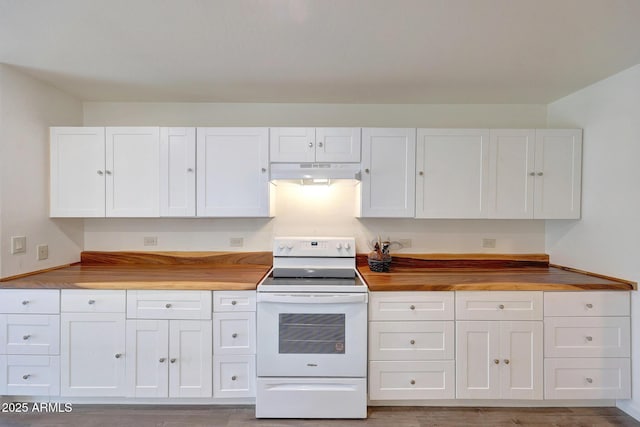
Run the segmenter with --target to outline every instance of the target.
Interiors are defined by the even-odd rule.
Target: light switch
[[[15,254],[26,253],[26,236],[13,236],[11,239],[11,254]]]

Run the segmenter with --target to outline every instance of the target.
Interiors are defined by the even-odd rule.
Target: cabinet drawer
[[[560,359],[545,359],[545,399],[627,399],[631,397],[630,370],[630,358],[610,358],[606,359],[598,358],[564,358]]]
[[[256,364],[254,355],[216,355],[213,360],[214,364],[213,380],[214,388],[213,394],[214,398],[225,398],[256,397]]]
[[[55,355],[59,354],[60,327],[60,315],[13,315],[0,315],[0,354],[27,355]]]
[[[442,360],[454,358],[454,321],[431,321],[429,322],[369,322],[369,360]]]
[[[59,356],[23,356],[10,355],[6,356],[0,356],[4,361],[0,361],[0,366],[2,366],[2,372],[0,375],[0,381],[3,380],[5,394],[10,395],[51,396],[55,396],[60,394],[60,361]]]
[[[216,312],[245,312],[256,311],[256,291],[213,291],[213,310]]]
[[[133,290],[127,292],[127,318],[154,319],[206,320],[211,319],[211,291],[171,291]]]
[[[213,354],[256,354],[256,312],[223,313],[213,313]]]
[[[542,320],[543,316],[543,292],[513,291],[493,291],[481,292],[464,291],[460,292],[456,292],[456,320]]]
[[[374,400],[401,400],[424,399],[455,399],[455,384],[454,375],[455,371],[454,360],[448,361],[409,361],[405,362],[395,361],[372,361],[369,365],[369,399]]]
[[[454,292],[371,292],[369,302],[369,320],[381,321],[388,320],[404,321],[427,320],[454,320]]]
[[[630,317],[549,317],[544,320],[545,334],[545,357],[630,357]]]
[[[60,290],[38,290],[16,289],[2,289],[0,292],[0,313],[19,314],[56,314],[60,313]]]
[[[125,313],[125,290],[82,290],[62,290],[61,303],[61,312],[107,313]]]
[[[544,312],[545,316],[555,316],[559,317],[574,316],[630,316],[630,306],[629,293],[622,291],[590,291],[588,292],[544,292]]]

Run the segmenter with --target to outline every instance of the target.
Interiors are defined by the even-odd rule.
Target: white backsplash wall
[[[226,251],[230,250],[253,251],[270,250],[273,236],[297,235],[328,236],[355,236],[359,253],[369,251],[367,242],[379,235],[384,239],[412,239],[412,247],[401,252],[443,252],[544,253],[544,221],[510,220],[425,220],[403,219],[355,219],[355,204],[357,187],[352,184],[337,184],[329,186],[301,186],[296,184],[280,183],[276,190],[276,217],[269,219],[261,218],[197,219],[85,219],[85,250],[165,250],[188,251]],[[482,238],[496,239],[496,247],[492,249],[481,248]],[[144,236],[157,237],[157,246],[143,246]],[[243,238],[243,247],[230,247],[230,238]]]

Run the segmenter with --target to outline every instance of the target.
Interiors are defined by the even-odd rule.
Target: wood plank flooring
[[[640,426],[640,423],[616,408],[496,408],[474,407],[463,408],[455,407],[370,407],[368,420],[314,420],[254,419],[254,406],[158,406],[124,405],[74,405],[71,413],[29,413],[25,414],[9,413],[0,413],[0,427],[63,427],[71,426],[94,427],[202,427],[206,426],[227,427],[278,427],[282,426],[319,427],[371,427],[483,426],[495,427],[520,425],[529,426]]]

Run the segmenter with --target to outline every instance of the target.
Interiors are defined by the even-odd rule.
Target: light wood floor
[[[72,413],[28,414],[0,413],[0,427],[60,427],[64,426],[107,427],[133,426],[138,427],[192,427],[207,426],[242,427],[255,426],[266,427],[289,426],[314,427],[370,426],[381,427],[470,426],[489,426],[493,427],[518,425],[537,426],[640,426],[640,423],[616,408],[469,408],[433,407],[370,407],[368,420],[292,420],[254,419],[254,406],[164,406],[74,405]]]

